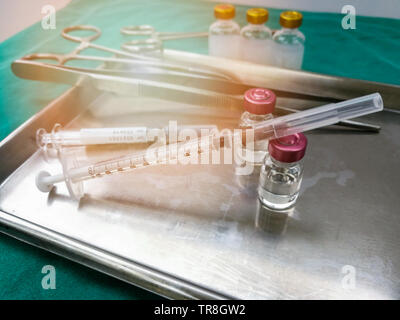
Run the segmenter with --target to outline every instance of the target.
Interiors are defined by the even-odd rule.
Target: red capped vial
[[[244,106],[245,112],[242,114],[239,125],[240,128],[252,128],[259,123],[273,118],[273,113],[275,109],[276,100],[276,96],[274,92],[268,89],[262,88],[253,88],[246,91],[244,97]],[[257,165],[261,166],[268,152],[268,139],[258,141],[250,141],[246,143],[246,149],[252,157],[246,157],[247,160],[253,162],[257,167]]]
[[[302,179],[303,172],[302,159],[304,157],[307,145],[307,138],[301,132],[296,134],[269,141],[269,155],[266,159],[264,164],[261,169],[259,186],[258,191],[259,198],[262,203],[269,208],[276,210],[284,210],[294,206],[298,196]]]

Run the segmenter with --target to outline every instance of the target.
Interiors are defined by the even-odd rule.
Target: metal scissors
[[[153,26],[147,25],[137,25],[135,26],[127,26],[120,29],[120,33],[123,35],[132,36],[147,36],[147,39],[140,39],[128,41],[122,44],[121,47],[124,50],[135,53],[152,52],[157,52],[162,53],[163,49],[163,41],[168,40],[182,39],[186,38],[207,37],[209,32],[157,32]]]
[[[45,59],[52,60],[57,62],[57,66],[76,70],[100,73],[102,72],[107,73],[107,68],[114,65],[123,66],[125,70],[128,69],[127,76],[131,73],[133,77],[135,72],[158,72],[167,71],[170,73],[174,73],[213,78],[232,79],[227,73],[211,67],[191,65],[176,62],[166,61],[160,58],[143,54],[137,54],[111,48],[93,43],[93,41],[100,37],[101,33],[100,29],[94,26],[86,25],[69,26],[62,30],[61,34],[63,38],[80,44],[71,52],[66,54],[46,53],[36,53],[27,55],[21,58],[21,60],[38,60]],[[68,62],[74,60],[93,61],[105,63],[106,70],[100,71],[95,69],[75,68],[64,65]],[[79,54],[84,50],[88,48],[93,48],[109,54],[115,55],[110,57],[102,56],[94,56]],[[93,34],[88,36],[82,37],[70,34],[72,31],[83,31],[81,30],[93,32]]]

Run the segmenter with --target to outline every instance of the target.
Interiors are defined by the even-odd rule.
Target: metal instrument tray
[[[97,91],[88,87],[73,87],[5,139],[0,146],[1,167],[0,172],[0,223],[2,232],[169,298],[312,299],[374,299],[379,298],[399,299],[400,261],[399,239],[400,229],[400,174],[398,168],[400,157],[400,113],[386,110],[362,119],[382,125],[381,134],[370,134],[330,127],[308,133],[309,147],[305,159],[305,176],[296,209],[287,221],[276,221],[271,217],[271,228],[277,227],[282,233],[266,232],[255,228],[255,219],[262,211],[256,196],[257,176],[251,180],[246,188],[242,188],[234,174],[233,165],[168,165],[143,169],[85,182],[86,194],[79,203],[69,198],[65,185],[60,185],[49,194],[40,193],[35,186],[35,176],[41,169],[56,173],[62,170],[57,163],[45,163],[35,144],[35,132],[40,126],[50,130],[56,121],[70,128],[135,125],[164,126],[172,119],[181,124],[216,124],[221,128],[233,128],[237,124],[239,112],[184,105],[147,98],[123,97]],[[85,153],[90,159],[103,158],[127,151],[125,146],[96,149],[86,148]]]

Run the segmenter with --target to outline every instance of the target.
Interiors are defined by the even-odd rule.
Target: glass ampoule
[[[267,207],[274,210],[284,210],[293,207],[298,197],[302,179],[303,171],[303,166],[301,161],[305,154],[307,143],[307,138],[301,133],[292,135],[277,139],[270,140],[268,145],[269,155],[266,159],[264,164],[261,169],[258,191],[260,201]]]
[[[247,11],[246,16],[248,23],[241,31],[241,57],[243,60],[260,64],[273,64],[272,39],[272,31],[265,24],[268,20],[269,15],[268,10],[261,8],[253,8],[248,10]]]
[[[240,26],[233,20],[235,16],[235,6],[228,4],[221,4],[214,7],[214,15],[217,20],[210,27],[208,41],[209,55],[234,59],[240,59],[240,54],[239,50],[240,44]]]
[[[276,32],[273,37],[274,47],[274,65],[280,67],[294,69],[301,69],[304,53],[304,49],[305,37],[303,33],[298,30],[302,23],[303,15],[296,11],[287,11],[280,14],[280,24],[283,28]]]
[[[241,116],[239,127],[242,129],[252,129],[258,124],[263,121],[268,120],[273,118],[273,113],[275,109],[276,100],[276,96],[273,91],[263,88],[253,88],[246,91],[244,95],[244,101],[243,105],[245,110]],[[268,152],[268,138],[256,141],[246,141],[246,144],[242,146],[241,152],[237,156],[236,168],[235,169],[236,175],[245,177],[251,175],[259,175],[260,169]],[[250,165],[254,169],[250,172],[248,169]]]

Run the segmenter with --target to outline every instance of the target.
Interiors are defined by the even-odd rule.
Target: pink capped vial
[[[304,157],[307,145],[307,139],[303,133],[298,133],[293,135],[271,140],[268,147],[270,155],[272,158],[280,162],[291,163],[298,162]]]
[[[274,92],[268,89],[262,88],[253,88],[246,91],[244,95],[244,101],[243,106],[246,111],[242,114],[239,125],[240,128],[252,128],[259,123],[273,118],[272,114],[275,108],[276,96]],[[264,160],[268,152],[268,140],[263,140],[246,142],[245,150],[246,155],[242,156],[243,161],[242,166],[247,162],[256,167],[260,167],[264,162]],[[255,174],[258,174],[257,169]]]
[[[275,106],[276,100],[276,96],[273,91],[267,89],[261,88],[253,88],[246,91],[244,97],[244,106],[245,110],[251,114],[258,115],[265,115],[273,113]]]
[[[264,164],[261,169],[258,193],[260,201],[266,206],[275,210],[283,210],[294,206],[298,196],[303,174],[303,167],[301,161],[305,154],[307,143],[307,139],[303,133],[299,133],[270,141],[268,147],[269,151],[269,155],[266,159]]]

